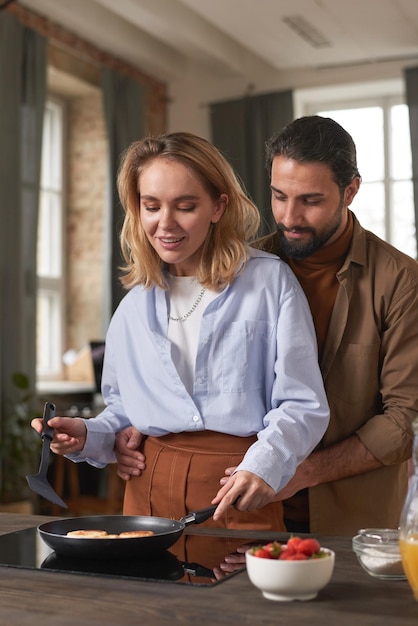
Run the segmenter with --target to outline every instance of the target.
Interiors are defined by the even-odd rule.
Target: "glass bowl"
[[[383,529],[369,528],[359,530],[357,535],[353,537],[352,542],[353,551],[354,551],[362,568],[370,575],[381,579],[404,580],[406,577],[403,569],[399,545],[399,529]]]

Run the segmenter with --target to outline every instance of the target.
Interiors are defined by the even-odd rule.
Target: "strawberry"
[[[288,550],[290,549],[284,549],[281,553],[279,557],[279,560],[287,560],[291,561],[296,560],[307,560],[309,557],[302,553],[296,552],[292,550],[294,549]]]
[[[282,547],[281,545],[278,541],[274,541],[264,546],[264,549],[269,552],[270,556],[270,558],[274,558],[277,559],[282,551]]]
[[[307,555],[300,552],[297,552],[297,553],[289,555],[287,559],[288,560],[308,560],[309,558]]]
[[[252,553],[255,556],[259,558],[265,558],[270,559],[271,557],[269,551],[268,551],[264,548],[260,546],[253,548]]]
[[[292,554],[296,554],[298,551],[298,546],[301,541],[301,537],[292,537],[288,540],[287,545],[287,550]]]
[[[287,542],[287,547],[290,548],[297,550],[297,546],[299,545],[302,540],[300,537],[296,536],[294,537],[292,536]]]
[[[308,538],[306,539],[302,539],[297,546],[297,552],[304,554],[308,557],[310,557],[314,554],[318,553],[320,550],[320,544],[316,539],[312,538]]]

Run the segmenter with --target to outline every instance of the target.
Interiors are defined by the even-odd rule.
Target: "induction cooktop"
[[[220,536],[187,534],[187,530],[170,549],[145,558],[119,559],[110,560],[104,559],[73,558],[56,554],[41,538],[36,527],[0,535],[0,568],[11,567],[36,570],[62,572],[79,575],[90,575],[158,582],[208,586],[216,585],[245,570],[245,557],[242,547],[255,542],[244,537],[240,539]]]

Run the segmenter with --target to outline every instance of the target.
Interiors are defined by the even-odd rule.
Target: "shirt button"
[[[203,378],[199,377],[198,376],[197,381],[198,384],[202,384],[203,380]]]
[[[207,344],[208,343],[208,339],[206,338],[205,337],[202,341],[203,344]]]
[[[194,415],[192,419],[193,419],[194,422],[198,422],[199,420],[199,416],[195,415]]]

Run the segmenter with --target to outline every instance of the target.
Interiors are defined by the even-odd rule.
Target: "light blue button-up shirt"
[[[85,460],[99,467],[114,460],[114,432],[132,425],[146,435],[158,436],[185,431],[210,430],[238,436],[258,435],[257,440],[247,451],[238,469],[251,471],[262,478],[276,491],[281,490],[293,475],[298,464],[306,458],[320,440],[328,424],[329,411],[317,358],[317,347],[311,313],[302,289],[287,264],[276,257],[261,251],[252,250],[245,270],[207,306],[202,316],[196,360],[193,394],[189,395],[177,372],[171,357],[171,345],[167,337],[168,322],[166,292],[158,287],[147,290],[140,286],[135,287],[124,297],[111,321],[107,336],[102,382],[102,390],[106,408],[95,418],[86,420],[87,438],[84,450],[71,458],[78,461]]]

